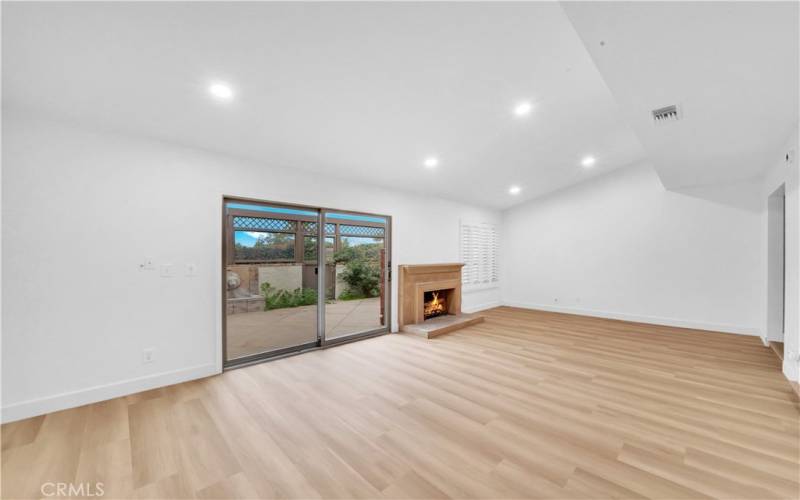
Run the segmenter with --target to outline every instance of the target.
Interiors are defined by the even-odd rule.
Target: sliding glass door
[[[388,257],[389,217],[227,198],[224,200],[223,269],[224,297],[224,364],[230,366],[317,347],[358,337],[388,331],[389,277],[390,262]]]
[[[332,262],[334,281],[334,291],[333,300],[326,301],[324,314],[325,320],[325,342],[331,342],[359,334],[384,329],[387,324],[386,316],[388,293],[386,270],[389,266],[387,255],[388,221],[386,217],[360,214],[349,212],[323,211],[325,223],[334,236],[334,244]]]
[[[314,347],[318,341],[316,258],[316,227],[320,212],[312,209],[301,209],[271,204],[227,202],[225,206],[226,230],[226,362],[244,360],[270,353],[280,353],[300,347]]]

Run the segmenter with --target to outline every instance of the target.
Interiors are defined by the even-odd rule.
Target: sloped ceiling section
[[[562,6],[661,178],[666,188],[673,189],[734,182],[759,176],[780,153],[780,146],[798,123],[799,53],[798,2],[562,2]],[[651,110],[673,104],[680,106],[682,117],[677,121],[654,125]]]
[[[42,2],[6,2],[3,6],[3,105],[55,115],[68,120],[258,160],[270,166],[311,171],[360,182],[499,208],[504,208],[643,159],[642,148],[558,2]],[[234,101],[224,104],[209,98],[206,87],[215,80],[227,81],[237,92]],[[531,102],[535,110],[525,118],[514,117],[511,108],[524,99]],[[594,169],[586,170],[579,164],[585,154],[598,157]],[[425,169],[422,160],[432,154],[440,159],[437,169]],[[522,187],[519,196],[508,195],[512,183]]]

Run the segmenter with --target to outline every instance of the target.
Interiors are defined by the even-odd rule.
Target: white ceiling
[[[798,1],[790,2],[564,2],[563,7],[582,39],[630,125],[635,131],[665,186],[670,189],[728,183],[757,176],[783,156],[780,147],[798,122],[798,111],[800,44]],[[679,122],[654,126],[650,110],[678,103],[683,109],[683,118]]]
[[[755,175],[797,119],[797,18],[785,15],[797,5],[759,7],[746,4],[567,4],[547,3],[148,3],[3,3],[3,106],[44,111],[90,124],[260,160],[266,165],[315,171],[338,177],[502,208],[649,157],[670,186],[705,183]],[[676,101],[685,105],[685,119],[674,127],[650,128],[649,110]],[[230,82],[238,94],[232,103],[210,100],[206,89],[215,79]],[[535,111],[524,120],[512,116],[511,108],[522,98],[535,102]],[[589,153],[598,159],[594,170],[582,170],[579,159]],[[432,172],[421,165],[430,153],[440,157],[440,166]],[[513,198],[506,192],[512,183],[522,186],[522,194]]]
[[[349,3],[345,4],[217,3],[43,3],[4,3],[3,70],[5,104],[40,109],[86,122],[261,160],[268,165],[302,169],[496,207],[504,207],[640,159],[644,153],[558,3],[483,4],[479,3]],[[238,98],[227,106],[209,99],[205,87],[214,79],[228,80],[236,89]],[[515,119],[510,110],[520,98],[535,101],[536,110],[525,120]],[[599,159],[592,172],[579,168],[580,158],[589,152]],[[421,166],[428,154],[437,154],[442,164],[433,172]],[[506,192],[511,184],[521,185],[523,193],[514,198]]]

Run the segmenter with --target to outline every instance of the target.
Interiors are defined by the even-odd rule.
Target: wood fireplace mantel
[[[408,265],[400,265],[401,273],[405,272],[408,275],[430,274],[447,273],[457,273],[460,280],[461,272],[461,268],[465,265],[462,263],[447,263],[443,264],[430,264]]]
[[[461,314],[462,289],[461,282],[461,270],[464,263],[445,263],[441,264],[399,265],[399,278],[398,323],[401,331],[412,331],[416,333],[422,333],[429,338],[438,334],[481,321],[483,317],[475,317]],[[423,308],[424,300],[424,293],[436,290],[450,290],[447,300],[448,315],[425,321]],[[427,328],[411,328],[412,324],[420,326],[426,322]],[[435,328],[437,324],[441,324],[443,328]]]

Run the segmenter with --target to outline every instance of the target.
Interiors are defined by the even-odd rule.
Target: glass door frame
[[[222,195],[221,226],[222,243],[221,280],[222,347],[221,352],[223,370],[236,368],[300,353],[324,348],[385,334],[391,332],[392,316],[392,261],[391,257],[392,233],[392,216],[365,212],[314,206],[227,195]],[[227,203],[249,203],[261,205],[313,211],[317,211],[317,316],[316,341],[240,357],[233,360],[227,360],[227,271],[230,248],[231,228],[228,223]],[[378,328],[328,340],[325,336],[325,315],[327,290],[326,273],[325,236],[326,213],[332,213],[385,218],[384,247],[385,251],[384,274],[384,325]],[[320,295],[324,300],[319,300]]]
[[[328,213],[342,214],[360,216],[380,217],[386,219],[383,245],[385,253],[384,272],[384,325],[374,329],[354,333],[331,339],[327,339],[325,335],[325,321],[326,305],[324,301],[318,309],[318,337],[322,347],[337,345],[390,332],[391,328],[391,299],[392,293],[391,288],[392,268],[391,249],[392,217],[386,215],[357,211],[326,208],[320,208],[319,240],[318,256],[321,256],[324,265],[324,227]],[[318,289],[323,283],[322,272],[318,274]],[[352,225],[358,225],[358,221],[354,221]]]

